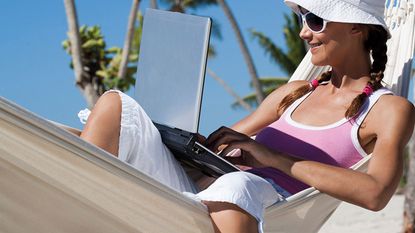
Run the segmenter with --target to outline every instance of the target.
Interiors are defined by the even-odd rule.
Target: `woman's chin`
[[[311,61],[312,64],[316,66],[324,66],[328,65],[325,59],[322,59],[316,56],[312,56]]]

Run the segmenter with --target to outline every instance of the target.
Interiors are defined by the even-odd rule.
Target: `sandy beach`
[[[402,195],[395,195],[384,209],[378,212],[374,212],[346,203],[342,203],[329,220],[325,224],[319,232],[320,233],[393,233],[400,233],[402,230],[402,223],[404,196]]]

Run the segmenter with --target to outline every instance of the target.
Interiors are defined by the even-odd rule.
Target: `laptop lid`
[[[210,18],[165,11],[151,9],[147,9],[144,18],[144,22],[140,50],[135,88],[136,99],[154,122],[165,125],[196,133],[198,129],[199,122],[207,56],[210,34],[211,22]]]

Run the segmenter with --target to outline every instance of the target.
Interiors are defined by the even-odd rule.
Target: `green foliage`
[[[198,8],[212,5],[216,5],[217,3],[217,1],[215,0],[183,0],[183,4],[186,8],[190,8],[194,9]]]
[[[300,63],[306,53],[306,49],[303,40],[299,36],[299,34],[301,27],[296,14],[292,12],[291,16],[284,14],[285,22],[283,32],[287,48],[287,52],[273,43],[271,39],[262,33],[252,29],[250,31],[252,38],[258,41],[259,45],[265,50],[265,54],[269,55],[271,61],[278,65],[288,76],[292,75]],[[260,78],[260,82],[262,83],[264,92],[266,96],[278,87],[286,83],[289,78]],[[253,107],[257,106],[256,97],[254,93],[242,98]],[[240,107],[236,101],[232,106],[235,107]]]
[[[85,81],[93,83],[99,95],[110,89],[117,89],[123,91],[127,91],[135,82],[135,78],[134,76],[137,71],[137,63],[142,30],[142,15],[138,13],[138,19],[140,24],[135,30],[133,43],[129,58],[129,65],[127,69],[126,77],[122,79],[118,77],[118,72],[121,61],[122,49],[118,47],[112,47],[107,49],[105,41],[99,26],[83,26],[79,29],[80,33],[82,56],[82,62],[87,78]],[[70,49],[71,43],[67,38],[62,44],[63,48],[71,55]],[[73,70],[72,60],[70,66]]]
[[[215,5],[217,4],[216,0],[179,0],[181,1],[173,0],[163,0],[161,1],[170,5],[170,10],[178,11],[181,12],[185,12],[185,9],[195,9],[208,6],[211,5]]]
[[[301,27],[296,14],[292,12],[291,17],[285,14],[284,13],[285,23],[283,32],[287,48],[287,52],[273,43],[272,40],[263,34],[252,29],[250,31],[253,38],[258,40],[258,41],[261,46],[270,57],[272,61],[276,63],[282,70],[290,76],[292,75],[297,67],[300,63],[306,53],[306,49],[303,40],[299,37],[299,33],[301,29]]]

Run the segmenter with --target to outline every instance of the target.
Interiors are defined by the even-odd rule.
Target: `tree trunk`
[[[155,9],[159,9],[158,8],[157,0],[151,0],[151,8]]]
[[[133,0],[133,2],[129,17],[128,24],[127,32],[123,48],[121,61],[118,73],[118,77],[121,79],[125,78],[128,66],[128,59],[132,42],[133,41],[134,31],[135,27],[134,27],[137,15],[137,13],[139,5],[140,0]]]
[[[64,4],[67,16],[68,24],[68,33],[70,44],[71,54],[73,62],[76,84],[84,96],[90,109],[95,105],[95,104],[99,97],[96,90],[91,82],[92,78],[87,76],[89,75],[83,70],[82,58],[81,41],[79,33],[79,29],[76,10],[75,4],[74,0],[64,0]]]
[[[219,83],[225,90],[227,92],[233,97],[237,100],[238,103],[248,111],[251,112],[253,112],[253,110],[250,105],[245,102],[237,93],[233,91],[233,89],[228,86],[224,81],[224,80],[217,76],[212,70],[208,68],[207,71],[207,73]]]
[[[68,24],[68,33],[70,44],[71,53],[72,57],[75,74],[76,83],[82,90],[82,83],[84,76],[82,67],[83,67],[82,63],[81,46],[81,42],[79,34],[79,28],[77,20],[77,15],[74,0],[64,0],[64,3],[67,16]]]
[[[249,73],[251,77],[254,88],[255,88],[256,96],[258,104],[259,104],[264,100],[265,96],[262,89],[262,86],[259,80],[256,69],[254,65],[252,57],[250,54],[239,27],[229,7],[225,1],[226,0],[217,0],[218,4],[220,5],[226,16],[230,22],[233,29],[236,35],[237,40],[248,68]]]
[[[84,88],[83,87],[82,92],[88,104],[88,106],[91,110],[99,98],[99,95],[98,95],[96,90],[92,83],[85,83],[83,84]]]
[[[169,10],[169,11],[183,13],[185,12],[185,10],[182,3],[182,0],[174,0],[174,2],[170,9]]]

